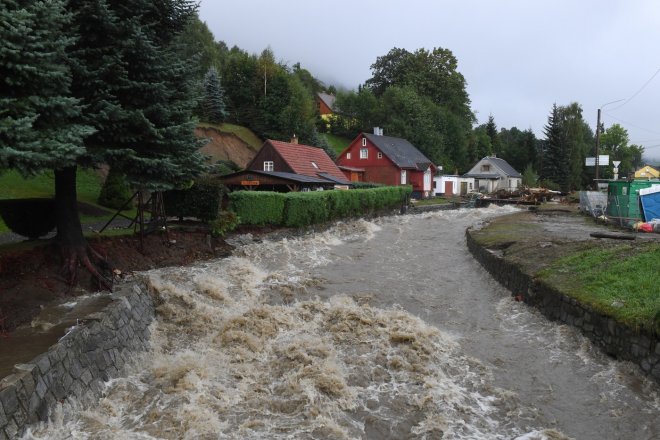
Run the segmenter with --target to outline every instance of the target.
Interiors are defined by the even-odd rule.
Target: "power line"
[[[655,134],[660,135],[660,132],[639,126],[635,124],[621,119],[614,116],[608,112],[603,112],[606,114],[613,119],[614,119],[620,122],[638,129],[651,133]]]
[[[610,109],[610,111],[614,111],[624,106],[628,103],[643,91],[648,85],[660,72],[660,67],[644,84],[638,91],[629,98],[622,104],[612,109]]]

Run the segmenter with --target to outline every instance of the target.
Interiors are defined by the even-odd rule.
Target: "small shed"
[[[621,225],[632,222],[642,220],[642,213],[640,207],[640,190],[646,188],[650,188],[653,184],[657,185],[660,181],[642,180],[634,180],[630,181],[624,180],[617,180],[608,182],[608,202],[607,215],[618,220]]]
[[[433,191],[435,196],[442,195],[446,197],[450,197],[454,195],[465,195],[470,192],[475,190],[474,186],[475,182],[474,178],[455,175],[438,175],[433,177],[434,183],[434,187]]]

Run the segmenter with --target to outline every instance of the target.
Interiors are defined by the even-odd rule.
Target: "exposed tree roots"
[[[75,285],[78,281],[79,270],[82,265],[91,275],[96,283],[99,290],[112,290],[112,277],[103,275],[102,270],[110,274],[110,269],[105,258],[97,251],[87,244],[75,246],[63,246],[61,250],[64,264],[63,271],[66,281],[69,286]]]

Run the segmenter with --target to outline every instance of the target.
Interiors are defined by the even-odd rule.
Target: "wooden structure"
[[[265,141],[260,150],[244,170],[221,177],[222,183],[232,190],[243,189],[250,190],[293,191],[304,191],[324,189],[332,189],[336,187],[347,187],[350,183],[341,171],[323,149],[305,145],[298,144],[295,136],[290,143],[272,140]]]
[[[135,192],[102,228],[97,232],[102,233],[118,216],[131,221],[127,228],[133,227],[135,233],[139,234],[140,240],[140,249],[143,250],[143,237],[148,234],[160,230],[166,232],[164,240],[169,241],[169,231],[167,228],[166,217],[162,192],[149,192],[141,190]],[[137,199],[137,211],[135,217],[129,217],[123,214],[123,210],[134,204]]]
[[[436,167],[431,161],[407,140],[382,135],[382,130],[375,128],[374,134],[360,133],[339,156],[336,162],[346,177],[351,180],[379,183],[389,185],[413,185],[413,197],[424,198],[432,196],[432,177],[435,173]]]
[[[319,114],[320,116],[325,119],[335,113],[334,106],[335,101],[336,97],[333,95],[321,92],[318,92],[316,98]]]

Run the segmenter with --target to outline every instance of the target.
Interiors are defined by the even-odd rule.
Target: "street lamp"
[[[608,105],[623,101],[625,99],[620,99],[618,100],[612,101],[601,105],[597,110],[596,140],[595,163],[595,175],[596,185],[598,188],[599,170],[599,154],[600,132],[600,127],[601,109]]]

